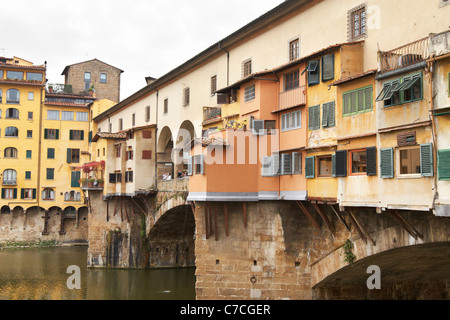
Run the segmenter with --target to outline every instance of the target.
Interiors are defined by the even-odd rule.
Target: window
[[[183,107],[189,106],[190,102],[190,88],[185,88],[183,91]]]
[[[133,182],[133,171],[129,171],[125,172],[125,182],[128,183]]]
[[[38,81],[42,82],[43,80],[43,75],[44,74],[40,73],[27,72],[27,80],[32,81]]]
[[[352,175],[366,174],[367,170],[367,153],[365,149],[364,150],[360,150],[350,151],[350,165],[351,169],[350,171]]]
[[[7,79],[14,80],[24,80],[24,72],[18,71],[7,71]]]
[[[114,172],[116,173],[111,173],[109,176],[109,182],[112,183],[121,183],[122,181],[122,174],[119,172]]]
[[[332,102],[323,104],[322,119],[322,127],[325,128],[330,128],[335,126],[335,103],[334,101]]]
[[[18,156],[18,150],[15,148],[13,147],[9,147],[4,150],[4,158],[17,158]]]
[[[10,189],[4,189],[3,187],[2,192],[2,199],[17,199],[17,189],[13,188],[15,189],[8,188]]]
[[[47,113],[47,120],[59,120],[59,111],[52,110],[48,110]]]
[[[89,120],[89,116],[88,112],[76,112],[76,121],[84,122],[88,122]]]
[[[82,130],[70,130],[69,136],[70,140],[77,141],[83,141],[84,139],[84,131]]]
[[[251,59],[247,60],[242,63],[242,77],[244,78],[252,74],[252,63]]]
[[[47,188],[42,191],[42,200],[48,201],[55,200],[55,191],[53,189]]]
[[[121,158],[121,146],[120,144],[115,146],[116,154],[116,158]]]
[[[44,139],[53,140],[58,140],[59,138],[59,129],[44,129]]]
[[[71,187],[74,188],[79,188],[80,186],[81,171],[72,171],[71,174]]]
[[[373,110],[373,86],[371,85],[369,86],[350,91],[343,93],[343,116],[348,116],[368,112]]]
[[[302,173],[302,155],[303,154],[294,152],[292,155],[292,165],[293,175],[298,175]]]
[[[105,73],[100,73],[100,83],[107,83],[107,74]]]
[[[309,107],[308,112],[308,129],[311,130],[316,130],[320,129],[320,105],[315,106]]]
[[[127,162],[129,160],[133,160],[134,156],[134,152],[131,148],[131,147],[127,150],[126,154],[126,158]]]
[[[292,154],[282,154],[281,157],[281,175],[292,175]]]
[[[305,174],[307,179],[311,179],[315,178],[315,157],[313,156],[311,157],[306,157],[305,160]]]
[[[79,163],[80,161],[80,149],[69,149],[68,147],[67,152],[67,163]]]
[[[299,39],[295,39],[289,43],[289,61],[292,61],[300,58],[300,41]]]
[[[389,81],[385,82],[382,90],[375,101],[384,101],[384,106],[387,107],[415,101],[423,99],[423,84],[422,73],[417,73],[417,74],[406,76],[402,78]]]
[[[150,121],[151,110],[150,106],[147,106],[145,112],[145,121],[148,122]]]
[[[19,133],[19,132],[18,128],[14,127],[7,127],[5,130],[5,137],[18,137]]]
[[[62,118],[60,118],[64,121],[73,121],[74,119],[74,112],[68,111],[62,111]]]
[[[361,5],[349,11],[348,16],[348,37],[350,41],[353,40],[359,39],[365,36],[367,31],[366,24],[366,9],[365,5]]]
[[[281,128],[282,132],[293,130],[301,128],[301,110],[299,110],[294,112],[281,115]]]
[[[26,200],[32,200],[36,199],[36,189],[33,189],[28,188],[24,189],[21,189],[21,199]]]
[[[168,99],[165,99],[164,102],[164,115],[167,115],[168,113],[168,107],[169,107],[168,103]]]
[[[47,159],[55,159],[55,149],[53,148],[48,148],[47,151]]]
[[[26,153],[26,157],[27,159],[31,159],[32,157],[32,150],[27,150]]]
[[[27,138],[32,138],[33,136],[33,131],[31,130],[27,130]]]
[[[296,70],[294,71],[284,75],[284,90],[285,92],[291,90],[298,88],[299,88],[299,70]]]
[[[333,80],[334,78],[334,64],[335,58],[334,54],[330,54],[332,55],[327,55],[322,57],[322,80],[323,82]]]
[[[332,175],[332,159],[331,155],[326,155],[328,156],[322,156],[318,157],[318,177],[331,177]]]
[[[203,175],[204,173],[204,156],[202,155],[198,155],[192,157],[192,156],[188,158],[188,175],[199,174]]]
[[[320,83],[320,60],[316,60],[312,61],[309,61],[307,70],[308,72],[308,85],[315,85]]]
[[[0,103],[2,103],[3,92],[0,88]],[[1,118],[1,113],[0,116]],[[1,80],[1,76],[0,78]]]
[[[217,76],[215,75],[211,77],[211,95],[215,95],[214,94],[217,89]]]
[[[450,181],[450,150],[446,149],[448,150],[439,150],[438,153],[438,177],[440,181]]]
[[[85,87],[85,91],[88,91],[91,85],[90,86],[91,80],[91,73],[89,72],[85,72],[84,77]]]
[[[5,114],[5,118],[8,119],[19,119],[19,110],[14,108],[10,108],[6,110]]]
[[[79,192],[73,191],[69,191],[71,192],[66,192],[64,198],[65,201],[81,201],[81,193]]]
[[[17,174],[16,170],[12,169],[8,169],[3,172],[3,185],[16,185],[17,183]]]
[[[144,130],[143,132],[142,130],[142,138],[145,139],[152,139],[152,131],[148,130]]]
[[[29,92],[28,95],[28,100],[30,101],[34,101],[34,92]]]
[[[28,120],[33,120],[33,112],[28,112]]]
[[[255,99],[255,84],[253,84],[245,88],[245,102],[247,102]]]
[[[31,180],[31,171],[26,171],[25,174],[25,179],[27,180]]]
[[[134,112],[132,115],[132,126],[134,127],[136,124],[136,115]]]
[[[419,174],[421,173],[420,164],[420,147],[412,147],[414,148],[401,150],[399,151],[400,159],[400,175]]]
[[[20,102],[20,94],[19,90],[15,89],[9,89],[8,91],[7,89],[6,99],[6,103],[11,104],[19,104]]]
[[[49,180],[54,180],[54,170],[56,169],[51,168],[47,168],[46,171],[46,179]]]
[[[118,130],[121,131],[123,130],[123,119],[119,119],[118,122]]]

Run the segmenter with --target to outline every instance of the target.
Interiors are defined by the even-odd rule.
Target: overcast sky
[[[0,22],[0,56],[11,58],[15,56],[31,61],[36,65],[40,65],[47,61],[47,78],[50,83],[63,83],[65,78],[61,74],[65,66],[95,58],[125,71],[122,75],[121,96],[122,100],[145,86],[145,77],[150,76],[157,78],[162,76],[212,45],[280,4],[283,0],[130,0],[78,0],[74,1],[58,0],[16,0],[10,4],[2,6]]]

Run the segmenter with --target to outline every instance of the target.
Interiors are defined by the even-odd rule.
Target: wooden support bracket
[[[147,215],[147,212],[139,206],[137,202],[136,202],[134,198],[132,198],[133,203],[137,206],[139,210],[141,210],[144,215]]]
[[[417,242],[418,238],[419,238],[423,240],[423,235],[409,222],[396,210],[394,210],[390,211],[390,213],[395,220],[415,239]]]
[[[330,205],[333,211],[341,222],[342,222],[348,231],[351,232],[351,229],[350,228],[344,219],[341,213],[337,211],[333,205]]]
[[[125,209],[125,213],[128,224],[130,222],[129,215],[128,217],[127,202],[128,202],[126,198],[124,200],[125,207],[124,205]]]
[[[334,237],[335,235],[335,229],[331,222],[328,218],[327,216],[320,208],[316,203],[313,203],[313,205],[316,210],[322,218],[327,225],[329,229],[333,235]]]
[[[317,221],[307,209],[303,204],[301,201],[296,201],[297,205],[299,206],[302,211],[308,218],[315,228],[316,227],[317,229],[321,229],[320,225]]]
[[[374,246],[376,246],[376,243],[370,235],[366,228],[364,226],[354,213],[350,210],[348,210],[346,211],[355,225],[356,228],[361,237],[364,241],[366,244],[368,239],[371,241]]]
[[[116,216],[117,210],[117,205],[118,199],[116,195],[115,198],[115,202],[114,215],[112,216]]]

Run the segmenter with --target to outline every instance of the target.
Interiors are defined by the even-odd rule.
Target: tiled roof
[[[373,74],[377,73],[377,69],[373,69],[362,73],[361,73],[349,76],[349,77],[342,78],[333,82],[331,85],[334,86],[351,81],[357,79]]]
[[[95,136],[93,137],[92,141],[95,142],[99,140],[100,138],[103,139],[110,139],[115,140],[126,139],[126,133],[124,132],[115,133],[101,132],[97,132]]]

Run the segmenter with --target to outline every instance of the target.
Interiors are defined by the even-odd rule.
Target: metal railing
[[[384,72],[393,70],[409,66],[423,61],[428,58],[429,52],[429,38],[428,37],[421,39],[392,50],[385,52],[379,52],[379,56],[380,72]]]
[[[73,94],[72,85],[60,84],[47,84],[46,89],[48,93],[67,94]]]
[[[5,186],[10,186],[17,185],[17,180],[15,179],[10,179],[6,180],[3,180],[2,184]]]
[[[289,108],[306,104],[306,101],[305,86],[299,86],[298,88],[287,91],[280,93],[279,106],[279,110],[281,110]]]

